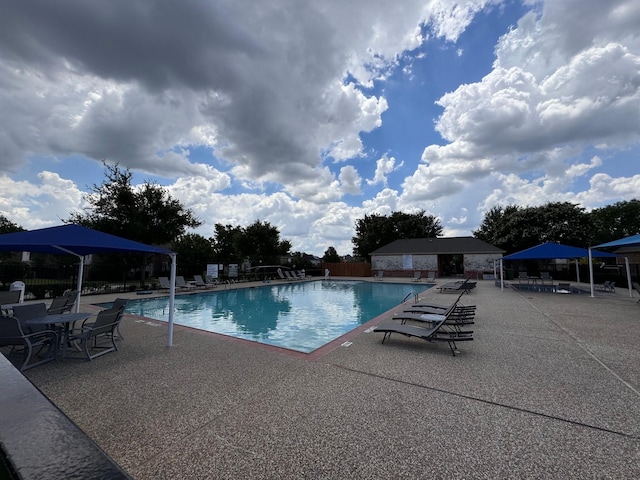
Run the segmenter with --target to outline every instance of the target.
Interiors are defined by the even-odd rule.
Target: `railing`
[[[401,303],[403,303],[409,299],[412,295],[414,298],[414,303],[417,303],[419,300],[419,296],[417,292],[413,291],[407,293],[403,299]]]

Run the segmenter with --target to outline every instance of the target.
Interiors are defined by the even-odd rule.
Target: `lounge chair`
[[[469,307],[459,306],[457,301],[446,310],[432,310],[428,307],[418,307],[406,310],[400,313],[394,314],[393,319],[398,320],[404,323],[409,320],[424,323],[434,323],[438,322],[444,318],[445,324],[454,326],[458,332],[461,332],[459,328],[462,325],[469,325],[474,323],[475,313],[475,306]],[[464,332],[468,334],[473,332]]]
[[[89,323],[85,321],[80,329],[71,329],[69,333],[69,340],[79,342],[82,352],[82,356],[72,355],[66,355],[66,350],[64,357],[72,359],[85,359],[90,361],[95,358],[110,352],[118,350],[115,340],[115,333],[118,325],[122,317],[124,308],[110,308],[100,311],[97,315],[94,322]],[[107,344],[101,343],[107,341]]]
[[[412,307],[428,307],[436,309],[446,310],[455,305],[460,301],[465,292],[466,291],[462,290],[457,298],[454,302],[445,304],[434,302],[429,301],[425,302],[418,302],[410,305]]]
[[[158,277],[158,280],[160,285],[158,289],[158,290],[162,290],[167,289],[168,291],[171,287],[171,284],[169,278],[167,277]]]
[[[432,314],[445,314],[449,310],[438,307],[424,306],[417,305],[413,305],[404,309],[402,313]],[[470,315],[474,314],[476,310],[476,306],[474,305],[467,306],[461,305],[456,303],[452,308],[452,309],[456,314],[461,315]]]
[[[443,318],[438,320],[427,327],[404,324],[396,322],[381,324],[374,328],[373,332],[380,332],[384,333],[382,344],[394,333],[402,334],[408,337],[417,337],[429,342],[436,341],[442,341],[447,342],[454,357],[458,351],[456,341],[469,341],[473,340],[472,334],[451,330],[445,330],[444,325],[446,318],[442,316]]]
[[[195,286],[198,287],[206,289],[211,287],[213,286],[204,281],[203,277],[200,275],[194,275],[194,278]]]
[[[292,272],[287,270],[284,272],[287,278],[291,280],[296,280],[300,279]]]
[[[288,279],[283,272],[281,268],[278,268],[277,271],[277,273],[279,277],[279,279],[283,280],[287,280]]]
[[[47,329],[32,333],[25,333],[22,328],[20,320],[14,316],[6,317],[0,319],[0,347],[10,346],[13,347],[9,355],[15,352],[15,347],[22,347],[23,359],[20,369],[22,371],[52,361],[56,359],[58,342],[58,336],[55,331]],[[34,350],[37,346],[39,352],[44,346],[48,346],[47,353],[39,360],[32,362],[34,355]]]
[[[325,269],[325,271],[324,280],[325,280],[329,279],[330,275],[330,273],[331,273],[329,269]]]
[[[551,283],[549,284],[553,284],[553,279],[550,274],[549,272],[540,272],[540,279],[542,284],[546,284],[545,283],[547,280]]]
[[[196,286],[191,284],[188,284],[185,280],[183,276],[176,276],[176,287],[180,288],[184,290],[192,290],[196,288]]]
[[[374,275],[374,279],[377,281],[383,281],[384,277],[384,272],[382,271],[377,271]]]
[[[412,281],[417,282],[419,282],[421,279],[421,272],[419,271],[415,271],[413,276]]]
[[[527,272],[519,272],[518,277],[518,282],[522,284],[522,280],[525,280],[528,284],[529,278]]]
[[[440,293],[454,293],[462,291],[465,293],[470,293],[471,290],[477,286],[477,282],[472,282],[467,279],[461,281],[449,282],[437,287]]]

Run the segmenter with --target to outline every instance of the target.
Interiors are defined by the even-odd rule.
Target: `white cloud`
[[[385,154],[380,158],[376,161],[376,168],[374,176],[372,180],[367,180],[367,184],[370,185],[380,184],[386,186],[387,186],[387,175],[401,168],[404,164],[404,162],[400,162],[396,167],[396,159],[393,157],[389,157]]]
[[[403,163],[380,152],[392,151],[384,145],[367,146],[368,134],[384,127],[385,114],[396,108],[385,96],[385,88],[401,78],[401,64],[409,80],[431,81],[417,76],[431,58],[419,47],[435,38],[450,45],[454,61],[464,62],[472,46],[454,45],[479,12],[497,14],[511,5],[501,0],[326,1],[313,3],[282,0],[255,3],[248,9],[244,2],[162,1],[150,7],[144,0],[122,0],[88,5],[69,0],[35,0],[4,5],[0,33],[0,172],[24,179],[34,170],[43,174],[26,182],[0,176],[0,208],[11,220],[28,228],[56,223],[81,205],[80,181],[50,171],[70,157],[96,162],[106,160],[167,181],[169,190],[211,226],[215,223],[249,224],[262,216],[292,236],[296,250],[324,251],[326,240],[336,241],[336,248],[347,250],[355,220],[365,214],[424,210],[441,218],[447,233],[469,231],[480,223],[482,211],[497,203],[535,204],[550,201],[578,201],[588,206],[638,195],[638,179],[633,170],[625,177],[608,170],[618,152],[640,146],[640,10],[637,0],[524,0],[532,10],[498,40],[493,69],[478,81],[452,86],[436,103],[443,109],[435,125],[443,144],[425,144],[420,162],[403,154]],[[370,190],[380,189],[360,205],[346,205],[345,195],[361,195],[363,174]],[[431,113],[427,119],[406,119],[432,126]],[[376,172],[364,171],[376,157]],[[400,170],[405,180],[400,185],[394,180]]]
[[[340,173],[338,178],[340,182],[342,192],[349,194],[355,195],[361,193],[360,189],[362,180],[356,169],[352,166],[349,165],[341,168]]]
[[[0,176],[0,214],[9,219],[14,223],[28,229],[42,228],[60,224],[63,219],[67,219],[73,210],[77,211],[83,207],[82,200],[83,194],[72,181],[63,179],[56,173],[45,171],[38,174],[38,183],[32,183],[25,181],[15,181],[6,176]]]

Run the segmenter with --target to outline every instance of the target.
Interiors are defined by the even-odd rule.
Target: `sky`
[[[640,3],[636,0],[324,0],[316,3],[293,0],[113,0],[105,3],[74,0],[0,1],[0,214],[27,230],[55,226],[86,205],[86,193],[106,179],[104,161],[131,170],[135,186],[147,181],[160,184],[204,223],[191,233],[213,237],[215,223],[245,227],[259,220],[275,226],[296,251],[322,256],[330,245],[341,255],[352,254],[356,221],[367,215],[422,211],[439,219],[446,236],[468,236],[481,225],[485,212],[498,205],[538,206],[551,202],[572,202],[588,210],[640,197]]]

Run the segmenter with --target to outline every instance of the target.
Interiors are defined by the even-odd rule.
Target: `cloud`
[[[367,180],[367,184],[370,185],[383,184],[381,185],[387,186],[387,175],[401,168],[405,164],[401,162],[396,166],[396,159],[393,157],[388,157],[386,154],[376,161],[376,168],[374,176],[372,180]]]
[[[312,3],[287,0],[247,3],[227,0],[217,2],[120,0],[85,5],[74,0],[4,2],[0,25],[0,172],[22,179],[39,171],[41,176],[28,182],[1,177],[0,209],[25,228],[51,224],[81,205],[82,193],[74,181],[51,171],[68,158],[115,162],[140,174],[160,178],[174,196],[206,221],[205,229],[216,223],[249,224],[262,215],[292,236],[297,249],[315,251],[330,238],[347,250],[355,220],[365,214],[423,210],[442,219],[447,234],[477,228],[483,211],[494,203],[527,203],[571,199],[589,206],[638,194],[636,174],[614,173],[619,152],[636,152],[640,141],[640,8],[636,0],[527,0],[521,3],[530,9],[496,44],[494,65],[467,83],[448,85],[435,105],[441,109],[434,125],[431,111],[422,118],[406,119],[435,129],[442,141],[426,140],[419,159],[381,145],[366,144],[398,109],[386,96],[387,87],[416,82],[431,86],[446,79],[424,77],[424,71],[438,68],[428,53],[430,42],[451,49],[451,61],[463,63],[473,47],[463,35],[478,13],[497,15],[514,5],[498,0],[325,1]],[[357,204],[352,197],[362,195],[362,177],[373,196]]]
[[[591,2],[588,9],[579,1],[548,0],[540,4],[544,8],[527,13],[498,43],[493,70],[477,82],[462,85],[441,97],[436,103],[444,109],[436,123],[436,129],[447,142],[443,145],[427,145],[423,152],[421,165],[403,181],[401,200],[424,205],[461,194],[468,205],[466,193],[478,191],[479,184],[494,185],[478,204],[480,212],[497,203],[538,204],[550,201],[584,201],[586,205],[594,203],[593,190],[581,192],[574,190],[576,180],[591,175],[592,187],[602,175],[599,171],[606,166],[608,156],[597,155],[588,163],[580,159],[594,146],[603,153],[613,153],[638,145],[640,137],[640,37],[625,14],[640,21],[640,10],[633,1]],[[619,178],[619,184],[626,186],[636,184],[632,178]],[[623,188],[603,196],[615,198],[627,189]],[[602,189],[613,189],[616,182],[604,182]]]
[[[14,223],[28,229],[42,228],[60,224],[62,220],[68,218],[72,211],[82,208],[82,200],[83,194],[72,181],[63,179],[56,173],[45,171],[38,175],[39,182],[34,184],[26,181],[15,181],[6,176],[0,176],[0,189],[3,193],[0,197],[0,214],[8,218]]]

